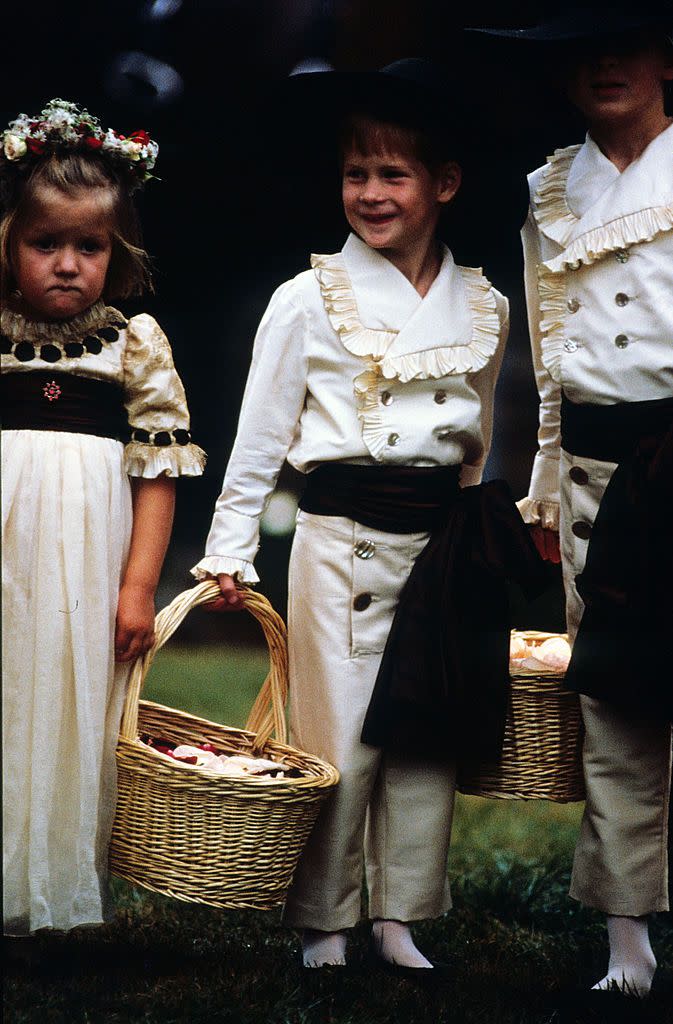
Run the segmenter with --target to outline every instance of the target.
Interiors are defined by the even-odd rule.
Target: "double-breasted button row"
[[[360,539],[354,545],[354,553],[359,559],[367,560],[373,557],[376,551],[376,544],[370,539]]]
[[[372,594],[364,592],[355,596],[353,603],[353,609],[356,611],[364,611],[369,607],[372,601]]]
[[[585,469],[579,466],[572,466],[569,471],[569,478],[576,484],[582,486],[588,484],[589,476]]]
[[[447,399],[447,395],[446,391],[440,389],[435,392],[433,396],[433,399],[435,403],[440,405],[445,403]],[[394,402],[394,397],[390,391],[384,390],[380,396],[381,403],[385,406],[389,406]]]
[[[588,540],[592,531],[592,527],[590,523],[582,520],[578,520],[572,524],[571,529],[573,534],[578,538],[584,540]]]

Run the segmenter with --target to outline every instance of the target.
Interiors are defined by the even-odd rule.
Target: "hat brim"
[[[465,31],[503,38],[527,42],[560,43],[595,39],[626,33],[640,29],[659,28],[673,28],[673,14],[645,14],[641,15],[607,11],[595,12],[588,11],[578,16],[562,16],[529,28],[511,29],[489,28],[469,28]]]

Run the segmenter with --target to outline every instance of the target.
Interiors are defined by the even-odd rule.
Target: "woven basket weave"
[[[109,858],[111,872],[133,883],[181,900],[227,908],[269,909],[283,901],[299,857],[322,803],[338,782],[338,772],[328,763],[287,745],[284,709],[287,696],[287,649],[284,623],[264,597],[251,591],[243,591],[245,607],[261,623],[269,649],[270,671],[254,704],[244,730],[227,727],[139,698],[152,659],[193,607],[213,600],[221,594],[215,581],[207,581],[179,595],[157,616],[155,645],[132,665],[117,751],[118,799]],[[229,778],[196,766],[173,761],[138,740],[139,733],[183,743],[209,742],[227,754],[246,754],[280,760],[302,771],[301,778],[275,779],[261,777]]]
[[[578,695],[563,688],[563,672],[520,669],[511,673],[511,687],[502,758],[497,765],[459,766],[457,786],[461,792],[491,798],[514,799],[544,799],[561,803],[583,800],[585,796],[581,760],[583,729]],[[557,634],[527,631],[513,634],[535,645]]]

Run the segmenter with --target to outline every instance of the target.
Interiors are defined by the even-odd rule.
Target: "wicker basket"
[[[502,759],[497,765],[459,766],[457,787],[461,792],[492,798],[515,799],[543,799],[563,803],[585,799],[581,762],[583,729],[578,695],[563,688],[563,672],[519,669],[511,674],[511,692],[506,724]],[[537,644],[556,634],[529,631],[514,633],[530,643]]]
[[[227,727],[151,702],[139,700],[143,682],[154,657],[192,608],[217,598],[220,592],[215,581],[204,582],[181,594],[157,616],[155,645],[132,666],[117,752],[118,800],[110,850],[110,870],[133,883],[178,899],[223,908],[269,909],[283,901],[300,854],[323,801],[338,782],[338,771],[323,761],[286,745],[285,707],[287,693],[287,650],[284,624],[265,598],[251,591],[244,591],[245,607],[262,625],[270,654],[270,670],[251,711],[245,730]],[[193,765],[172,761],[138,740],[139,732],[181,743],[209,742],[226,753],[259,755],[282,760],[304,772],[303,777],[283,779],[226,777]]]

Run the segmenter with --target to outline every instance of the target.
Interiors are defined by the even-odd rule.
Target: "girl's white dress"
[[[58,430],[2,430],[3,821],[5,933],[24,935],[44,927],[67,929],[105,919],[107,852],[116,795],[115,750],[128,667],[114,664],[113,643],[118,594],[133,525],[129,478],[201,474],[204,454],[190,442],[187,402],[165,337],[152,317],[142,314],[127,322],[116,310],[99,303],[75,319],[58,324],[37,324],[5,309],[0,315],[3,373],[54,372],[56,387],[45,388],[44,401],[58,405],[58,375],[65,373],[118,383],[136,439],[127,444],[111,438]]]

